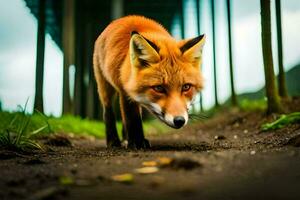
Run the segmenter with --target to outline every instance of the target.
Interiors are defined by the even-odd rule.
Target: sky
[[[35,76],[36,42],[37,30],[37,22],[26,6],[23,0],[12,0],[8,1],[0,0],[0,98],[3,109],[12,111],[17,109],[19,105],[24,106],[27,100],[29,101],[27,109],[30,113],[33,108]],[[232,4],[232,28],[234,73],[237,92],[240,93],[254,91],[261,88],[264,84],[264,74],[262,62],[260,15],[260,5],[259,0],[231,0]],[[46,34],[45,63],[44,98],[45,113],[49,115],[59,116],[61,114],[62,96],[62,80],[63,56],[60,50],[52,40],[50,36]],[[282,0],[282,17],[284,65],[286,71],[300,62],[300,0]],[[230,96],[227,28],[225,4],[225,0],[215,0],[216,20],[216,31],[217,73],[218,77],[217,84],[220,102],[224,102]],[[202,0],[200,7],[201,19],[200,23],[201,33],[206,34],[207,38],[203,54],[203,63],[202,68],[205,79],[205,87],[203,91],[204,106],[208,108],[214,104],[213,91],[214,87],[212,73],[213,66],[212,59],[211,15],[209,4],[209,0]],[[184,16],[185,18],[185,34],[187,38],[197,37],[195,16],[196,12],[195,3],[193,0],[186,0]],[[276,72],[278,67],[275,22],[275,9],[274,0],[271,0],[272,5],[272,32],[274,65]],[[180,31],[178,17],[174,19],[174,25],[171,32],[176,38],[180,39]]]
[[[0,99],[4,110],[17,110],[19,105],[24,107],[24,106],[28,98],[27,111],[31,112],[33,108],[35,80],[35,73],[37,29],[37,22],[26,6],[24,0],[12,0],[8,1],[0,0]],[[44,72],[45,76],[44,85],[44,101],[45,113],[57,116],[61,114],[62,84],[62,76],[63,56],[61,51],[52,40],[50,36],[46,34],[45,53],[45,68]]]

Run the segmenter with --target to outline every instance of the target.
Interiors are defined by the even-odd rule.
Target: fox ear
[[[138,33],[136,32],[132,32],[131,36],[130,45],[130,59],[132,64],[138,62],[140,66],[145,66],[149,63],[155,63],[159,61],[160,59],[160,57],[158,53],[158,47],[153,43],[142,36]]]
[[[197,37],[189,40],[183,44],[180,48],[181,51],[183,56],[192,61],[197,61],[201,58],[203,46],[204,46],[205,40],[206,39],[205,35],[201,35]]]

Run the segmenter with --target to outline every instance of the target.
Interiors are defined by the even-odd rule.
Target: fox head
[[[162,40],[155,40],[155,38],[151,41],[135,31],[130,38],[130,47],[129,51],[130,55],[131,71],[129,80],[125,85],[125,90],[132,99],[146,108],[157,117],[168,125],[174,128],[180,128],[188,123],[188,112],[194,97],[201,90],[203,82],[200,67],[202,56],[202,51],[205,40],[204,35],[188,40],[184,40],[179,42],[169,38],[165,38]]]

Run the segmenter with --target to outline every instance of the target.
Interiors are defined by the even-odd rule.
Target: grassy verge
[[[90,135],[94,136],[98,138],[105,138],[105,127],[103,122],[98,121],[94,120],[82,119],[82,118],[70,115],[63,116],[59,118],[51,117],[47,117],[40,114],[34,114],[32,115],[25,115],[30,119],[26,128],[26,132],[32,132],[41,128],[41,127],[45,127],[37,134],[38,136],[50,134],[55,133],[71,133],[77,135]],[[157,120],[151,120],[143,123],[146,134],[160,134],[165,132],[170,129]],[[8,112],[0,112],[0,134],[4,132],[10,124],[12,120],[23,113],[17,112],[12,113]],[[15,121],[12,129],[16,129],[17,125],[22,123],[23,118],[18,117]],[[118,132],[121,133],[122,124],[118,121],[117,126]]]
[[[248,99],[242,99],[239,103],[239,108],[244,111],[262,111],[266,110],[267,107],[267,103],[265,99],[250,100]]]

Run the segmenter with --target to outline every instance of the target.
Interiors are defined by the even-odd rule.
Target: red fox
[[[121,143],[117,133],[116,124],[112,106],[113,102],[113,97],[117,91],[119,97],[123,128],[123,139],[128,139],[128,147],[137,149],[150,147],[149,141],[145,139],[143,131],[141,115],[141,106],[147,109],[162,121],[173,128],[180,128],[188,123],[188,111],[192,101],[197,92],[201,90],[203,86],[203,79],[200,69],[200,65],[202,58],[202,51],[205,40],[205,36],[201,35],[195,38],[187,40],[177,41],[169,34],[163,26],[151,19],[141,16],[127,16],[116,20],[109,24],[96,40],[95,45],[93,58],[94,72],[98,88],[98,91],[103,108],[103,117],[106,128],[106,139],[108,147],[120,147]]]

